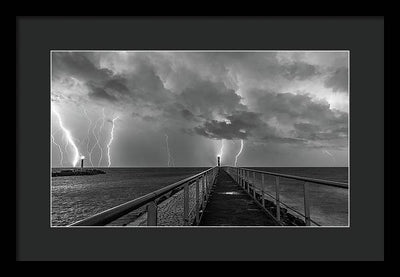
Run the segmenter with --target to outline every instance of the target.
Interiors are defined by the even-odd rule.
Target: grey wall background
[[[292,18],[206,18],[109,18],[38,18],[22,17],[17,20],[17,132],[17,259],[24,260],[197,260],[379,260],[383,259],[384,228],[383,197],[384,188],[383,177],[383,18]],[[186,50],[195,49],[334,50],[350,50],[350,175],[351,227],[310,229],[294,228],[220,228],[194,229],[190,228],[118,229],[109,228],[61,229],[50,228],[49,216],[50,208],[50,136],[50,74],[50,49],[86,49],[90,50],[127,49],[137,50],[156,49]]]

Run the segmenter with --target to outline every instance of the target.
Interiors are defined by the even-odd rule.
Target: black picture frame
[[[16,19],[17,112],[17,183],[16,240],[17,260],[384,260],[384,189],[388,188],[384,180],[384,17],[164,17],[31,17],[23,16]],[[50,113],[49,95],[50,91],[50,50],[101,50],[222,50],[350,50],[350,150],[351,228],[292,229],[244,228],[188,229],[176,228],[142,229],[138,228],[72,229],[51,229],[49,221]]]

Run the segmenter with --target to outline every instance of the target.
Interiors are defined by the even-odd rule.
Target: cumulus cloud
[[[225,84],[219,83],[215,83],[208,81],[198,81],[192,86],[186,89],[180,94],[178,98],[188,109],[194,113],[199,113],[209,118],[214,116],[212,115],[232,112],[238,110],[245,109],[245,106],[240,103],[241,97],[236,94],[234,90],[226,88]]]
[[[236,112],[230,115],[226,116],[226,119],[221,121],[215,120],[210,120],[205,122],[201,125],[194,128],[194,131],[198,134],[209,138],[218,139],[247,139],[255,129],[260,128],[269,128],[266,123],[261,120],[259,114],[252,112],[242,111],[240,112]]]
[[[113,75],[112,71],[106,68],[100,68],[94,63],[95,58],[94,54],[89,52],[53,52],[52,57],[52,75],[55,79],[62,75],[76,78],[81,80],[88,81],[88,80],[102,82],[108,79]]]
[[[288,64],[283,67],[282,70],[283,75],[287,78],[292,80],[295,79],[304,80],[315,76],[316,75],[320,74],[317,67],[313,65],[305,63],[306,62],[293,62],[295,63]]]
[[[109,101],[113,101],[111,102],[117,101],[117,99],[113,94],[108,92],[103,88],[98,86],[94,83],[93,82],[89,82],[87,83],[88,91],[88,96],[91,98],[104,100]]]
[[[335,92],[348,92],[348,68],[346,67],[341,67],[339,68],[329,75],[325,81],[325,86],[332,89]]]
[[[334,110],[330,108],[330,104],[325,100],[312,99],[314,98],[307,94],[298,94],[287,92],[278,93],[270,91],[260,90],[254,90],[251,92],[252,102],[256,110],[261,113],[267,118],[275,118],[282,123],[297,121],[302,121],[317,122],[321,124],[347,123],[347,113]]]
[[[332,108],[332,98],[327,92],[347,92],[348,72],[346,60],[347,56],[342,53],[326,53],[246,52],[52,52],[52,91],[51,100],[59,105],[67,101],[89,105],[93,104],[113,110],[117,109],[121,119],[126,114],[126,120],[133,120],[125,127],[134,132],[146,132],[146,130],[163,133],[168,130],[172,146],[174,138],[220,140],[218,139],[235,140],[242,139],[268,145],[273,144],[295,145],[301,147],[343,147],[348,137],[348,112]],[[311,95],[306,89],[318,83],[327,90],[320,94],[314,91]],[[335,98],[335,103],[348,100],[344,98]],[[294,89],[299,83],[303,85],[301,89]],[[136,141],[126,139],[128,144]],[[349,103],[338,103],[344,106]]]

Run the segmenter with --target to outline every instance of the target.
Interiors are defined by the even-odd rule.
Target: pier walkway
[[[243,189],[222,169],[220,169],[216,178],[215,183],[211,190],[209,201],[206,207],[199,225],[202,226],[272,226],[277,225],[271,216],[267,215]]]
[[[68,226],[102,226],[112,224],[122,217],[133,213],[144,218],[143,224],[149,226],[281,226],[320,226],[311,216],[309,184],[338,188],[344,190],[348,190],[348,184],[344,183],[257,170],[242,167],[216,166],[145,195],[76,222]],[[288,179],[296,182],[303,191],[302,195],[304,206],[301,211],[283,202],[280,196],[281,192],[281,179]],[[171,222],[164,222],[163,218],[173,218]],[[271,177],[275,180],[266,180],[266,177]]]

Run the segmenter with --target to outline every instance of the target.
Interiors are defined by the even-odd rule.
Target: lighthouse
[[[218,155],[217,160],[218,167],[220,167],[220,155],[219,157]]]
[[[82,172],[83,169],[83,165],[85,157],[83,156],[79,157],[81,158],[81,167],[80,168]]]

